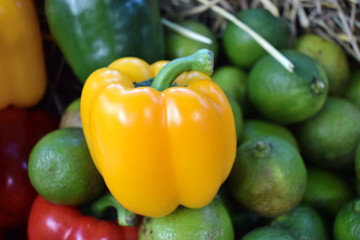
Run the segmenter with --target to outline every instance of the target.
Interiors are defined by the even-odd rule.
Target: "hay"
[[[212,0],[211,3],[205,6],[199,3],[195,0],[159,0],[162,15],[167,18],[174,21],[179,21],[189,19],[200,21],[209,26],[216,36],[221,37],[222,33],[226,26],[227,21],[209,9],[214,3],[230,12],[235,13],[243,9],[259,7],[266,8],[275,15],[284,18],[290,23],[295,34],[299,35],[303,33],[315,33],[327,39],[330,39],[338,43],[350,57],[360,62],[360,53],[359,49],[360,33],[360,3],[356,0],[252,0]]]

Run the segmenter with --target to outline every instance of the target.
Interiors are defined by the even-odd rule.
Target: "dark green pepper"
[[[159,5],[157,0],[93,0],[89,1],[79,0],[46,0],[46,16],[52,34],[69,64],[80,81],[84,83],[89,75],[96,69],[106,66],[117,58],[131,56],[138,57],[147,62],[151,63],[164,58],[164,40],[163,31],[160,19]]]

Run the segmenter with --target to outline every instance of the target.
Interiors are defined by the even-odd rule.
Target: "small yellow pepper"
[[[81,97],[81,115],[84,133],[94,162],[104,179],[111,193],[124,207],[135,213],[152,217],[167,215],[181,205],[192,208],[200,208],[210,203],[229,174],[235,158],[236,146],[236,134],[233,114],[229,103],[223,91],[208,75],[212,73],[212,52],[204,49],[189,57],[177,59],[165,65],[156,76],[150,87],[134,87],[134,83],[141,85],[146,80],[151,79],[166,62],[161,62],[151,66],[139,59],[133,58],[123,58],[116,61],[108,67],[97,70],[91,74],[85,83]],[[175,87],[169,87],[175,81]]]
[[[42,40],[40,28],[34,5],[32,0],[5,0],[0,2],[0,77],[0,110],[5,108],[11,104],[20,107],[28,107],[33,106],[38,103],[45,93],[46,87],[46,72],[43,51]]]

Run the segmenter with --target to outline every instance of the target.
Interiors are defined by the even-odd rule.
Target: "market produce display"
[[[96,240],[273,240],[345,240],[360,239],[360,60],[356,42],[359,14],[356,10],[360,3],[343,1],[319,1],[317,13],[330,6],[329,14],[340,13],[340,20],[333,26],[323,19],[323,29],[336,28],[329,36],[311,28],[314,14],[308,8],[312,3],[296,5],[291,0],[282,6],[272,1],[253,1],[159,0],[44,0],[12,0],[0,2],[0,74],[0,240],[68,240],[73,239]],[[344,32],[343,36],[337,32],[340,24]],[[353,14],[341,19],[341,14]]]

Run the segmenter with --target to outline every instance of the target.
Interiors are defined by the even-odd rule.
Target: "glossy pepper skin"
[[[40,28],[34,5],[32,0],[14,0],[10,1],[0,1],[0,56],[0,110],[5,108],[9,105],[13,105],[19,107],[30,107],[36,105],[41,99],[45,92],[47,83],[46,78],[46,72],[43,52],[42,39]]]
[[[92,72],[99,68],[104,67],[120,57],[131,56],[138,57],[150,62],[154,62],[163,58],[164,52],[164,40],[162,26],[160,20],[159,6],[157,0],[96,0],[89,1],[79,0],[46,0],[46,14],[50,29],[52,34],[78,79],[83,83]]]
[[[91,216],[85,216],[75,207],[64,206],[51,203],[40,196],[38,196],[35,200],[30,213],[28,224],[28,240],[76,240],[80,239],[93,240],[138,240],[138,230],[140,226],[132,227],[126,227],[120,226],[114,221],[101,220]]]
[[[236,134],[233,114],[226,96],[219,86],[213,82],[209,76],[212,70],[211,53],[207,50],[201,50],[191,56],[175,60],[165,65],[156,76],[151,86],[134,88],[133,82],[139,83],[152,77],[157,67],[152,68],[140,60],[124,58],[114,62],[109,67],[100,69],[91,74],[84,86],[81,98],[81,118],[86,139],[94,162],[113,196],[127,209],[138,214],[153,217],[170,214],[179,204],[192,208],[200,208],[211,202],[221,185],[228,176],[234,161],[236,148]],[[168,87],[175,79],[178,86]]]
[[[40,111],[33,111],[17,108],[8,108],[0,111],[0,228],[10,228],[26,222],[32,203],[36,196],[36,193],[30,182],[27,172],[27,168],[28,158],[31,150],[38,140],[47,133],[58,127],[58,120],[47,113]]]

